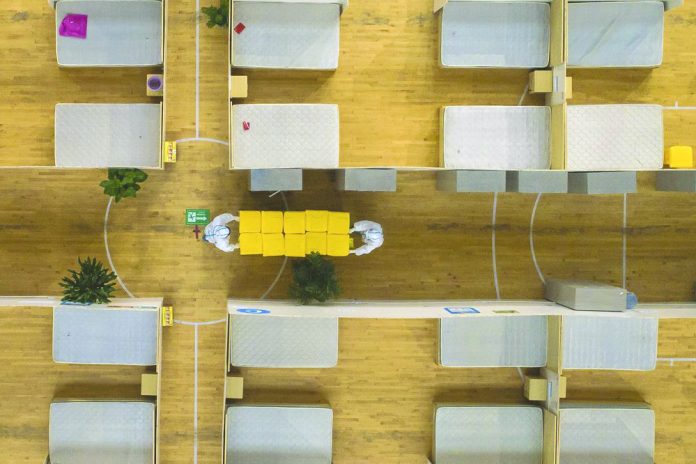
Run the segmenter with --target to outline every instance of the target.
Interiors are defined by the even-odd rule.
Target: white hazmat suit
[[[349,232],[351,233],[360,233],[363,241],[363,245],[355,250],[349,252],[358,256],[367,254],[380,247],[385,242],[381,225],[373,221],[363,220],[355,223],[353,227]]]
[[[230,236],[230,230],[227,226],[228,223],[234,221],[239,221],[239,218],[229,213],[225,213],[216,217],[205,227],[204,232],[203,240],[213,244],[219,249],[225,252],[232,252],[240,246],[238,244],[229,244]]]

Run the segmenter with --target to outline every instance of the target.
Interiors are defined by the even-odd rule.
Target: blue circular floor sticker
[[[238,313],[249,314],[269,314],[272,312],[271,311],[263,309],[247,308],[241,308],[236,310]]]

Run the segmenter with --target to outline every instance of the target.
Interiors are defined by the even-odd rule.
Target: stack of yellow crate
[[[308,210],[283,212],[275,211],[240,211],[240,254],[245,255],[303,257],[312,252],[317,252],[323,255],[336,256],[345,256],[349,255],[350,241],[349,235],[350,221],[350,213]]]

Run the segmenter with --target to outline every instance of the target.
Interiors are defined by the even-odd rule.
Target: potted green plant
[[[315,301],[322,303],[339,296],[340,289],[335,271],[334,263],[320,255],[319,253],[313,252],[303,259],[297,260],[293,262],[293,279],[289,291],[290,296],[301,304],[306,305]]]
[[[103,181],[99,184],[104,189],[104,193],[114,198],[118,203],[122,198],[132,197],[136,197],[137,192],[142,188],[139,184],[147,180],[148,176],[144,171],[134,168],[110,168],[108,171],[108,180]]]
[[[98,304],[108,303],[114,290],[114,281],[118,277],[95,258],[88,257],[84,260],[78,259],[78,263],[80,267],[79,271],[69,269],[70,276],[63,277],[60,286],[64,288],[62,302],[88,305],[97,303]]]
[[[205,7],[201,8],[201,12],[208,17],[207,24],[208,28],[221,27],[227,27],[229,20],[228,18],[229,14],[229,0],[220,0],[220,6],[218,7],[213,6]]]

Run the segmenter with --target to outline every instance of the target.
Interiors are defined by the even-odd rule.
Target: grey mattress
[[[136,401],[65,401],[52,403],[50,407],[49,432],[49,453],[52,464],[152,464],[154,460],[155,438],[155,406],[152,402]]]
[[[74,306],[60,306],[54,308],[53,327],[53,358],[55,362],[65,363],[86,364],[134,365],[149,366],[157,364],[157,356],[158,312],[154,310],[124,309],[103,309]]]
[[[226,448],[227,462],[231,464],[269,464],[273,463],[292,464],[330,464],[332,459],[332,435],[333,411],[327,407],[303,406],[239,406],[229,406],[226,415]]]

